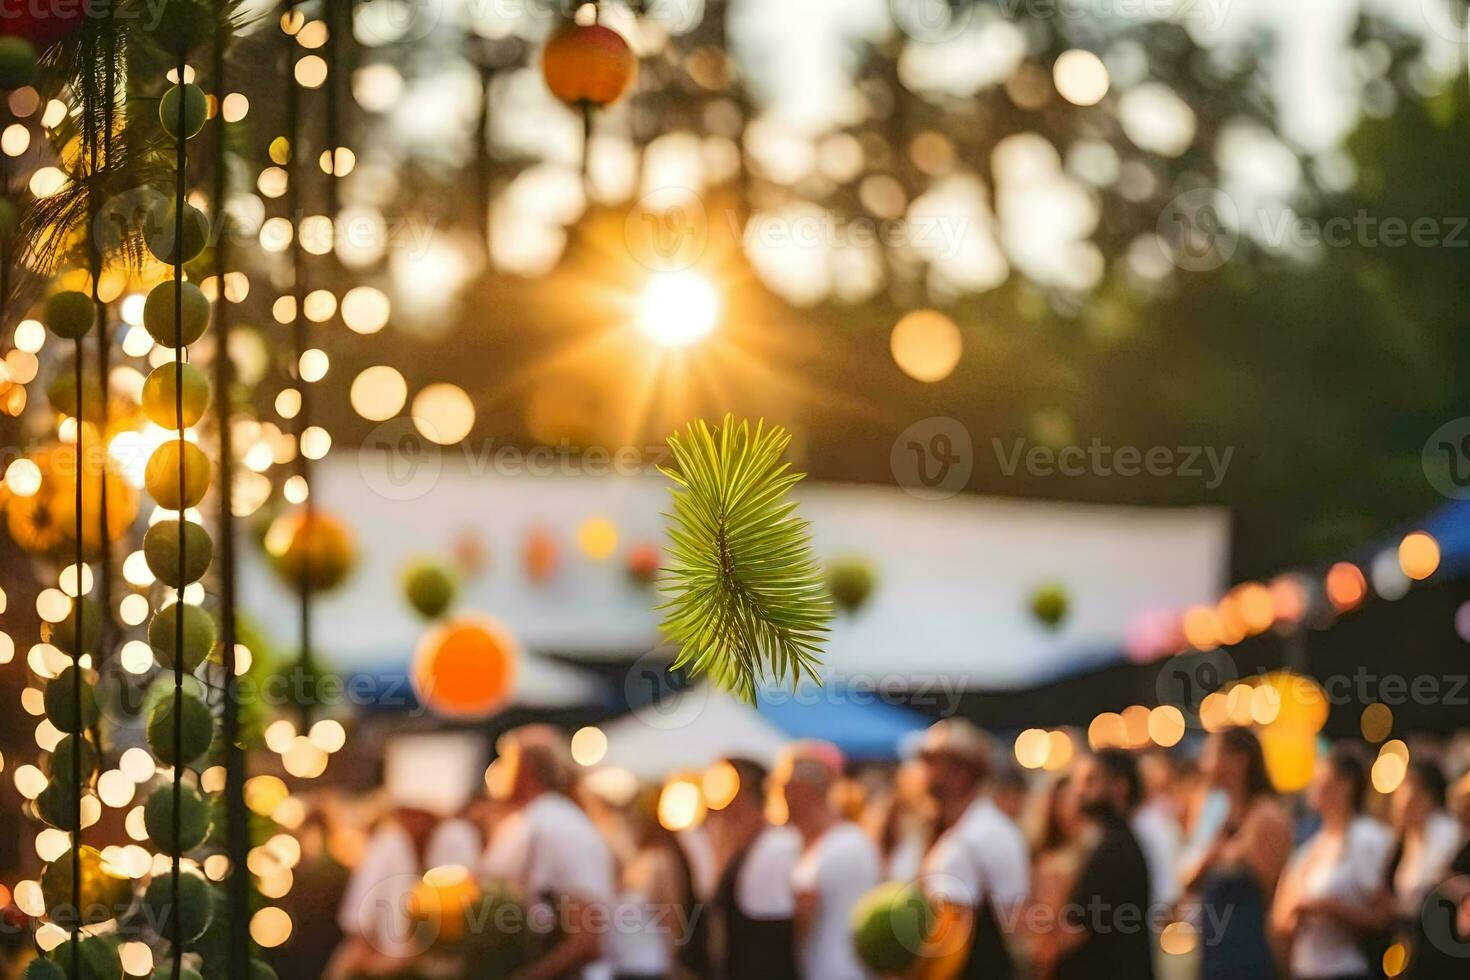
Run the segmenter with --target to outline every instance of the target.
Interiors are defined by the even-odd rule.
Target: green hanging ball
[[[76,917],[73,890],[73,855],[81,854],[79,873],[81,925],[91,925],[119,918],[132,907],[134,895],[133,882],[110,867],[97,848],[84,845],[75,851],[70,849],[45,866],[40,877],[40,885],[50,921],[69,929]]]
[[[50,331],[63,339],[77,340],[87,335],[93,327],[96,317],[96,309],[91,298],[84,293],[73,290],[57,292],[47,299],[43,313],[43,320]]]
[[[150,527],[143,538],[143,551],[148,568],[159,581],[176,590],[201,579],[210,566],[213,555],[213,545],[209,533],[198,523],[189,520],[184,523],[184,559],[186,566],[180,575],[180,533],[178,520],[164,520]]]
[[[36,49],[31,42],[19,36],[9,35],[0,38],[0,89],[12,90],[31,85],[35,79],[38,57]]]
[[[59,414],[74,418],[80,413],[82,418],[89,422],[100,423],[105,415],[104,392],[100,367],[93,361],[83,359],[82,402],[78,407],[77,395],[76,360],[74,355],[68,355],[58,363],[56,372],[47,385],[46,392],[52,408]]]
[[[67,974],[60,966],[50,960],[43,957],[38,957],[30,962],[22,976],[22,980],[67,980]]]
[[[208,100],[202,88],[192,83],[187,83],[182,87],[183,97],[184,139],[194,138],[203,128],[208,118]],[[169,135],[177,139],[179,135],[178,128],[180,116],[180,86],[175,85],[165,92],[160,102],[159,116],[162,126]]]
[[[176,280],[168,279],[156,284],[144,300],[143,325],[155,342],[170,349],[179,346],[180,340],[185,347],[192,344],[202,336],[210,324],[211,305],[198,286],[186,281],[182,286],[182,336],[176,329],[176,296],[180,290]]]
[[[147,740],[150,748],[161,763],[168,766],[192,764],[208,751],[214,739],[214,717],[208,705],[194,695],[186,693],[182,696],[182,754],[175,754],[175,702],[173,698],[165,698],[154,709],[147,724]]]
[[[35,804],[37,816],[50,827],[70,832],[75,829],[79,791],[65,779],[55,779],[36,797]]]
[[[195,605],[174,602],[155,613],[148,626],[148,640],[160,665],[173,670],[178,650],[178,617],[183,609],[183,649],[182,664],[186,673],[193,673],[214,651],[217,638],[215,623],[206,611]]]
[[[89,784],[99,769],[99,757],[96,747],[86,735],[69,734],[63,737],[56,745],[50,754],[49,769],[53,779],[71,780],[74,772],[75,756],[80,750],[80,773],[83,784]]]
[[[201,254],[209,241],[209,225],[207,217],[201,210],[186,202],[184,206],[182,236],[178,234],[176,205],[171,201],[155,206],[146,217],[143,230],[144,242],[151,254],[161,262],[171,265],[181,262],[187,263]],[[177,247],[181,240],[182,248]]]
[[[895,976],[907,973],[919,956],[929,938],[936,914],[921,890],[913,883],[890,882],[876,886],[858,900],[850,916],[853,949],[864,966],[874,974]]]
[[[834,562],[828,567],[826,577],[828,590],[834,601],[844,612],[853,613],[858,611],[869,599],[876,586],[877,577],[871,561],[861,558],[845,558]]]
[[[212,901],[208,884],[198,873],[182,872],[179,877],[178,924],[182,931],[184,943],[192,943],[203,935],[210,923],[212,912]],[[144,893],[143,904],[149,926],[160,938],[172,942],[175,926],[172,875],[160,875],[151,880]]]
[[[64,976],[71,980],[119,980],[123,973],[120,956],[116,943],[110,938],[102,936],[86,936],[80,941],[79,954],[80,971],[76,975],[72,971],[72,939],[67,940],[53,950],[50,955],[53,962],[62,968]]]
[[[60,622],[51,625],[49,642],[63,653],[74,659],[95,649],[101,635],[101,612],[95,603],[84,597],[73,601],[72,608]],[[78,643],[78,617],[81,626],[80,647]]]
[[[80,693],[81,713],[78,717],[74,689],[77,667],[67,666],[58,676],[47,683],[43,695],[45,714],[57,730],[64,733],[74,734],[91,727],[98,720],[99,714],[95,693],[89,681],[82,676]]]
[[[163,428],[173,430],[180,428],[177,411],[178,405],[176,394],[180,377],[183,383],[183,428],[189,428],[198,423],[207,409],[211,399],[210,385],[203,371],[190,364],[166,363],[154,369],[145,380],[141,397],[141,405],[146,416],[153,422]]]
[[[1030,609],[1034,617],[1044,626],[1049,629],[1056,629],[1069,612],[1070,604],[1070,596],[1063,586],[1055,583],[1049,583],[1036,588],[1030,599]]]
[[[149,974],[150,980],[173,980],[175,975],[172,964],[166,964],[158,967]],[[203,974],[185,965],[179,974],[180,980],[203,980]]]
[[[210,3],[205,0],[170,0],[154,13],[150,8],[150,39],[161,50],[175,56],[186,55],[193,49],[213,39],[216,31],[217,17]]]
[[[199,847],[208,836],[211,823],[210,804],[189,784],[182,785],[178,834],[175,835],[173,810],[174,792],[172,784],[165,784],[154,791],[144,805],[144,825],[150,840],[165,854],[185,853]]]
[[[410,605],[421,615],[427,619],[435,619],[447,610],[456,598],[459,586],[458,577],[454,570],[440,562],[428,559],[415,562],[404,571],[403,586],[405,596]]]
[[[250,980],[278,980],[278,976],[275,970],[263,961],[256,959],[252,959],[249,966],[249,976]]]

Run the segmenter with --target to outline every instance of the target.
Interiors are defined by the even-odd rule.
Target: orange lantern
[[[330,590],[342,582],[355,564],[356,552],[351,532],[340,520],[324,512],[297,510],[279,516],[272,522],[264,540],[264,546],[278,574],[293,586],[308,585],[315,591]]]
[[[518,648],[510,632],[497,619],[481,616],[462,616],[450,620],[428,631],[420,641],[411,670],[412,682],[420,702],[442,716],[471,719],[487,717],[504,705],[514,691]]]
[[[533,528],[527,533],[524,544],[523,559],[526,573],[533,583],[540,584],[547,582],[555,575],[559,561],[559,553],[556,540],[549,530],[539,526]]]
[[[627,575],[639,585],[651,585],[657,578],[661,560],[661,553],[658,545],[650,542],[642,542],[630,547],[625,559]]]
[[[571,105],[587,104],[601,106],[614,102],[628,90],[637,75],[637,60],[625,39],[616,32],[600,24],[586,25],[568,24],[549,39],[542,56],[543,75],[551,92],[560,100]]]

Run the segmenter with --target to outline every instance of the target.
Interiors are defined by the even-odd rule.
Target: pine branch
[[[781,427],[736,420],[729,414],[716,430],[697,420],[667,440],[676,466],[661,469],[673,482],[668,574],[660,589],[665,595],[663,633],[681,649],[674,667],[686,665],[751,703],[759,681],[764,677],[796,685],[804,674],[815,680],[832,607],[811,548],[807,522],[799,518],[788,491],[804,477],[781,459],[791,437]]]

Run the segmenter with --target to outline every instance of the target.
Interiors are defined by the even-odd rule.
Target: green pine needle
[[[668,568],[660,590],[665,594],[663,633],[681,648],[674,667],[686,665],[749,702],[754,702],[758,681],[765,676],[795,686],[804,674],[814,680],[832,611],[821,569],[813,557],[807,523],[796,516],[796,503],[789,497],[790,488],[804,477],[781,459],[791,437],[781,427],[737,422],[729,414],[716,430],[698,420],[668,439],[675,466],[660,470],[674,481]]]

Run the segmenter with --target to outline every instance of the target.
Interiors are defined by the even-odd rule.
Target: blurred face
[[[1200,772],[1210,786],[1228,790],[1238,787],[1244,780],[1244,760],[1236,753],[1230,750],[1219,735],[1212,735],[1206,743],[1200,759]]]
[[[1306,801],[1313,810],[1320,813],[1326,810],[1339,811],[1345,808],[1351,808],[1351,784],[1328,761],[1322,760],[1318,765],[1314,773],[1314,777],[1306,792]]]
[[[944,755],[927,755],[920,760],[926,788],[930,795],[941,801],[960,797],[971,790],[974,784],[974,777],[968,768]]]
[[[1082,824],[1082,811],[1080,799],[1075,783],[1070,780],[1058,788],[1054,802],[1056,823],[1065,835],[1070,838],[1076,835]]]
[[[1391,797],[1390,812],[1393,824],[1400,829],[1420,825],[1428,815],[1431,808],[1429,795],[1411,770]]]
[[[1078,807],[1085,813],[1098,814],[1117,810],[1114,782],[1099,761],[1091,757],[1085,757],[1078,765],[1073,775],[1071,786],[1074,790]]]

